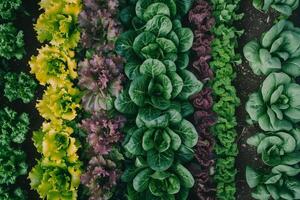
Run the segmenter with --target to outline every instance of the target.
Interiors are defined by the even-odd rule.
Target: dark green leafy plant
[[[0,57],[7,59],[10,59],[15,58],[19,60],[23,58],[23,56],[25,53],[24,46],[23,31],[18,31],[14,26],[12,23],[5,23],[0,25]]]
[[[1,126],[0,131],[0,146],[8,146],[14,143],[20,144],[24,142],[29,129],[29,118],[27,113],[23,113],[20,115],[16,112],[6,107],[6,108],[0,110],[0,122]]]
[[[248,139],[247,142],[248,144],[257,148],[257,153],[262,155],[262,159],[264,163],[270,166],[276,166],[281,164],[286,165],[294,165],[300,162],[300,129],[294,129],[289,132],[261,133],[256,134]]]
[[[4,185],[15,184],[18,177],[27,173],[28,165],[27,167],[25,152],[21,150],[15,148],[9,147],[2,147],[0,150],[0,185]]]
[[[36,88],[37,88],[37,84],[32,77],[22,72],[20,74],[9,72],[4,76],[5,81],[4,96],[8,98],[10,102],[15,100],[20,99],[25,103],[28,103],[33,100]]]
[[[253,6],[257,9],[266,12],[270,9],[270,7],[277,11],[278,12],[284,15],[289,16],[292,14],[293,10],[297,9],[297,8],[299,5],[299,0],[253,0]]]
[[[267,75],[272,72],[281,71],[285,72],[291,76],[296,77],[300,75],[300,47],[299,43],[300,35],[300,30],[298,27],[294,27],[293,23],[286,20],[281,20],[276,24],[267,32],[263,36],[260,42],[254,40],[245,45],[244,50],[244,55],[248,61],[254,73],[258,75]]]
[[[24,191],[20,188],[18,188],[11,190],[8,189],[7,186],[1,186],[0,184],[0,199],[3,200],[23,200],[27,198],[26,191]]]
[[[252,120],[259,123],[260,128],[266,131],[291,130],[293,127],[293,123],[298,123],[300,120],[300,100],[300,85],[293,83],[290,77],[284,73],[271,73],[264,81],[261,88],[260,92],[258,92],[251,94],[247,103],[246,104],[246,109]]]
[[[5,20],[10,20],[15,18],[16,14],[16,12],[20,7],[22,3],[22,0],[1,0],[0,5],[0,17]]]
[[[278,199],[289,200],[300,199],[300,181],[295,176],[300,173],[300,168],[296,167],[292,167],[287,165],[279,165],[272,168],[270,172],[266,173],[264,172],[260,172],[256,171],[250,167],[247,167],[246,172],[246,180],[250,188],[253,188],[252,197],[255,199],[261,200]]]

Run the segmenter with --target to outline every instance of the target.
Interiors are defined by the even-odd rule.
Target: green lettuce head
[[[18,31],[15,26],[11,23],[4,23],[0,25],[0,58],[11,59],[17,58],[15,59],[21,60],[23,57],[25,53],[24,44],[24,36],[23,31]]]
[[[293,83],[290,77],[284,73],[271,73],[265,80],[262,85],[260,92],[258,92],[251,94],[247,103],[246,104],[246,110],[250,116],[251,119],[258,122],[260,127],[265,131],[291,130],[293,128],[293,124],[300,122],[300,85]]]
[[[261,200],[278,199],[283,199],[287,200],[300,199],[300,183],[299,179],[295,177],[300,173],[300,169],[298,167],[294,167],[286,165],[279,165],[274,167],[268,172],[260,172],[255,170],[250,167],[246,167],[246,180],[249,187],[253,189],[251,196],[255,199]]]
[[[203,85],[192,73],[186,70],[182,70],[176,73],[176,67],[175,63],[169,60],[162,62],[156,59],[146,59],[141,65],[132,63],[128,63],[134,67],[135,72],[131,77],[133,80],[130,85],[128,93],[131,100],[136,106],[141,107],[147,105],[151,105],[156,108],[163,110],[168,109],[171,105],[171,101],[175,99],[182,101],[186,101],[188,97],[202,90]],[[127,104],[123,101],[128,101],[120,95],[117,99],[115,103],[116,108],[121,112],[126,108],[122,108]]]
[[[16,11],[21,7],[22,1],[23,0],[2,0],[0,3],[0,17],[5,20],[10,20],[15,19],[16,15]]]
[[[288,165],[294,165],[300,162],[300,129],[295,129],[288,132],[280,132],[260,133],[250,137],[247,141],[248,144],[257,148],[257,153],[262,155],[263,162],[270,166],[276,166],[281,164]]]
[[[140,110],[136,120],[138,127],[134,127],[128,131],[127,138],[124,143],[125,150],[133,156],[146,156],[148,166],[152,169],[158,171],[164,171],[171,167],[174,162],[176,153],[178,159],[183,162],[190,161],[194,155],[193,147],[197,144],[198,138],[198,133],[192,124],[188,121],[182,118],[180,112],[174,109],[171,109],[165,112],[152,108],[145,108]]]
[[[146,166],[137,165],[127,168],[122,177],[123,182],[133,182],[128,187],[128,192],[127,196],[131,199],[140,199],[146,196],[148,200],[149,199],[186,199],[188,194],[189,189],[193,187],[194,183],[194,180],[192,175],[183,165],[176,163],[170,170],[166,171],[154,171]]]
[[[270,7],[277,11],[278,12],[284,15],[289,16],[291,15],[293,10],[297,9],[297,8],[299,5],[299,0],[253,0],[253,6],[257,9],[266,12],[268,11]]]
[[[300,39],[300,28],[294,27],[293,23],[286,20],[282,20],[276,24],[267,32],[263,36],[260,42],[254,41],[249,42],[244,48],[244,55],[249,62],[252,69],[255,74],[260,75],[262,74],[267,75],[272,72],[277,71],[282,71],[290,75],[295,77],[300,76],[300,43],[298,42]]]

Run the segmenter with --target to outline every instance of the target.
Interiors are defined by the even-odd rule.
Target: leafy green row
[[[16,187],[16,182],[19,176],[26,175],[28,166],[26,162],[26,156],[20,145],[25,141],[27,134],[29,130],[29,118],[28,114],[24,113],[20,115],[16,112],[12,110],[7,107],[0,110],[0,122],[1,126],[0,131],[0,191],[0,198],[4,200],[12,200],[10,199],[22,200],[26,199],[26,193],[21,189]]]
[[[217,123],[213,126],[212,130],[215,135],[216,140],[215,151],[217,157],[216,162],[216,167],[215,178],[217,185],[217,198],[227,200],[235,199],[235,194],[236,190],[235,183],[235,177],[236,173],[235,164],[235,158],[238,152],[237,145],[235,142],[237,134],[235,128],[237,124],[235,116],[235,111],[240,102],[240,101],[236,94],[236,88],[231,84],[236,75],[234,71],[234,67],[241,62],[239,55],[235,54],[235,49],[237,46],[237,39],[243,32],[238,30],[233,26],[233,22],[237,21],[244,16],[236,13],[240,2],[240,0],[232,0],[228,1],[218,0],[211,0],[213,7],[213,14],[216,20],[216,24],[212,31],[214,35],[214,39],[212,43],[212,59],[210,65],[215,74],[215,78],[212,83],[213,93],[215,102],[213,109],[218,117]]]
[[[80,106],[81,93],[78,89],[74,87],[72,81],[78,76],[75,71],[76,65],[74,58],[74,52],[69,48],[75,48],[78,44],[80,35],[77,24],[77,19],[81,9],[81,0],[70,1],[63,0],[44,0],[40,2],[41,9],[44,11],[39,17],[35,26],[39,42],[49,41],[52,46],[46,45],[39,50],[39,54],[32,57],[30,62],[31,72],[35,74],[41,85],[47,85],[47,88],[41,100],[39,100],[36,106],[41,115],[45,120],[41,128],[33,133],[33,141],[38,152],[43,155],[38,161],[29,174],[32,189],[36,190],[41,198],[67,200],[73,200],[77,199],[77,189],[80,183],[81,167],[77,152],[80,145],[76,139],[72,136],[74,130],[71,125],[71,121],[75,119],[77,114],[77,110]]]
[[[300,162],[300,131],[298,127],[300,120],[300,85],[294,81],[300,74],[299,68],[300,64],[300,44],[297,42],[300,35],[300,29],[296,27],[290,22],[286,20],[281,20],[262,36],[261,41],[250,41],[244,48],[244,54],[250,65],[254,73],[259,75],[263,74],[268,75],[263,82],[259,91],[251,94],[246,105],[246,109],[252,121],[257,122],[262,130],[268,132],[258,133],[248,139],[246,143],[257,148],[257,154],[261,154],[262,160],[269,168],[261,172],[255,170],[250,167],[246,168],[246,177],[248,185],[253,188],[252,197],[256,199],[284,199],[291,200],[300,198],[300,182],[296,177],[300,172],[299,164]]]
[[[190,189],[195,184],[191,173],[182,165],[192,159],[194,155],[193,147],[197,144],[198,134],[193,125],[183,118],[193,113],[193,107],[188,101],[189,97],[202,89],[203,85],[193,74],[186,69],[189,63],[189,51],[193,43],[193,34],[191,30],[183,27],[180,20],[182,16],[188,12],[193,2],[189,1],[161,0],[139,0],[128,2],[127,7],[121,11],[122,21],[130,30],[120,35],[116,43],[116,51],[126,59],[125,72],[129,80],[129,84],[117,98],[114,104],[116,109],[127,117],[129,121],[128,125],[125,129],[126,135],[124,146],[129,163],[122,177],[123,181],[127,182],[128,188],[127,195],[128,199],[187,199]]]
[[[5,97],[11,102],[20,99],[25,103],[29,103],[33,99],[36,86],[35,81],[29,76],[22,72],[20,74],[9,72],[9,67],[14,59],[22,60],[24,53],[25,55],[24,45],[23,32],[17,30],[13,23],[17,12],[21,10],[22,1],[20,0],[10,1],[4,0],[0,2],[0,52],[1,70],[0,68],[1,81],[0,85],[1,89],[1,96],[0,98],[2,103],[0,111],[0,192],[0,199],[7,200],[23,200],[27,199],[27,195],[25,191],[19,187],[19,181],[21,181],[21,176],[27,175],[28,166],[26,162],[26,156],[25,152],[22,148],[22,145],[26,139],[29,129],[29,115],[25,113],[20,114],[8,107]]]

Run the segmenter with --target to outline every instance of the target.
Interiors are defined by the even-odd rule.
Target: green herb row
[[[189,97],[202,89],[203,85],[192,73],[186,70],[189,63],[189,51],[193,43],[193,34],[191,30],[183,27],[179,19],[189,11],[193,1],[159,0],[155,1],[147,0],[134,1],[121,11],[122,22],[129,30],[121,35],[116,42],[116,51],[126,59],[125,72],[129,80],[128,84],[123,91],[117,98],[114,104],[117,110],[126,116],[129,121],[125,129],[126,137],[124,143],[125,153],[128,160],[127,168],[122,177],[123,181],[127,182],[128,189],[127,194],[128,199],[187,199],[190,189],[195,184],[191,173],[183,165],[195,157],[193,148],[198,140],[198,135],[193,125],[184,118],[193,113],[193,107],[188,101]]]
[[[212,31],[214,38],[212,45],[212,61],[210,65],[215,74],[215,78],[212,82],[213,94],[215,102],[213,109],[218,117],[217,123],[213,126],[212,130],[215,136],[216,142],[215,148],[216,160],[216,165],[215,180],[217,184],[217,199],[231,200],[235,199],[236,186],[235,185],[235,177],[236,173],[235,164],[235,159],[238,153],[236,141],[237,134],[235,128],[237,124],[235,115],[236,107],[239,105],[240,101],[236,94],[236,90],[232,83],[236,75],[234,67],[241,62],[239,55],[235,51],[237,44],[237,39],[243,32],[236,29],[233,25],[234,22],[242,18],[244,14],[236,14],[239,7],[240,0],[232,0],[228,1],[218,0],[212,0],[213,12],[216,22],[215,26]]]

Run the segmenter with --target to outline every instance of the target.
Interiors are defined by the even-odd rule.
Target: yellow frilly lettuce
[[[41,198],[43,199],[47,198],[49,200],[77,200],[77,189],[80,183],[81,168],[80,161],[74,164],[68,165],[63,163],[61,164],[54,163],[44,158],[40,161],[39,161],[29,174],[29,178],[31,182],[31,188],[37,190]]]
[[[57,121],[53,122],[44,122],[41,130],[34,132],[33,137],[34,144],[39,152],[41,153],[50,160],[56,163],[60,163],[64,162],[73,163],[77,162],[78,158],[77,152],[79,147],[79,145],[74,138],[70,136],[73,132],[72,128],[62,124],[62,121]]]
[[[74,52],[70,50],[63,50],[59,48],[54,46],[50,46],[46,45],[40,49],[38,56],[33,56],[29,62],[31,69],[31,73],[35,74],[36,78],[40,83],[42,85],[50,84],[54,86],[60,86],[65,84],[66,80],[70,79],[74,79],[77,77],[76,68],[76,62],[74,58]]]
[[[44,13],[40,15],[35,26],[35,29],[37,33],[37,39],[41,42],[49,41],[52,45],[61,47],[67,49],[76,47],[80,39],[80,33],[79,29],[77,25],[78,16],[81,10],[81,4],[77,3],[63,3],[63,0],[62,3],[50,3]]]
[[[72,120],[76,117],[77,113],[76,114],[76,109],[80,108],[80,106],[81,92],[76,88],[72,87],[71,83],[68,82],[67,81],[63,87],[55,87],[49,86],[45,92],[43,96],[42,100],[39,100],[37,105],[36,106],[41,116],[46,119],[54,121],[59,119],[71,121]]]

